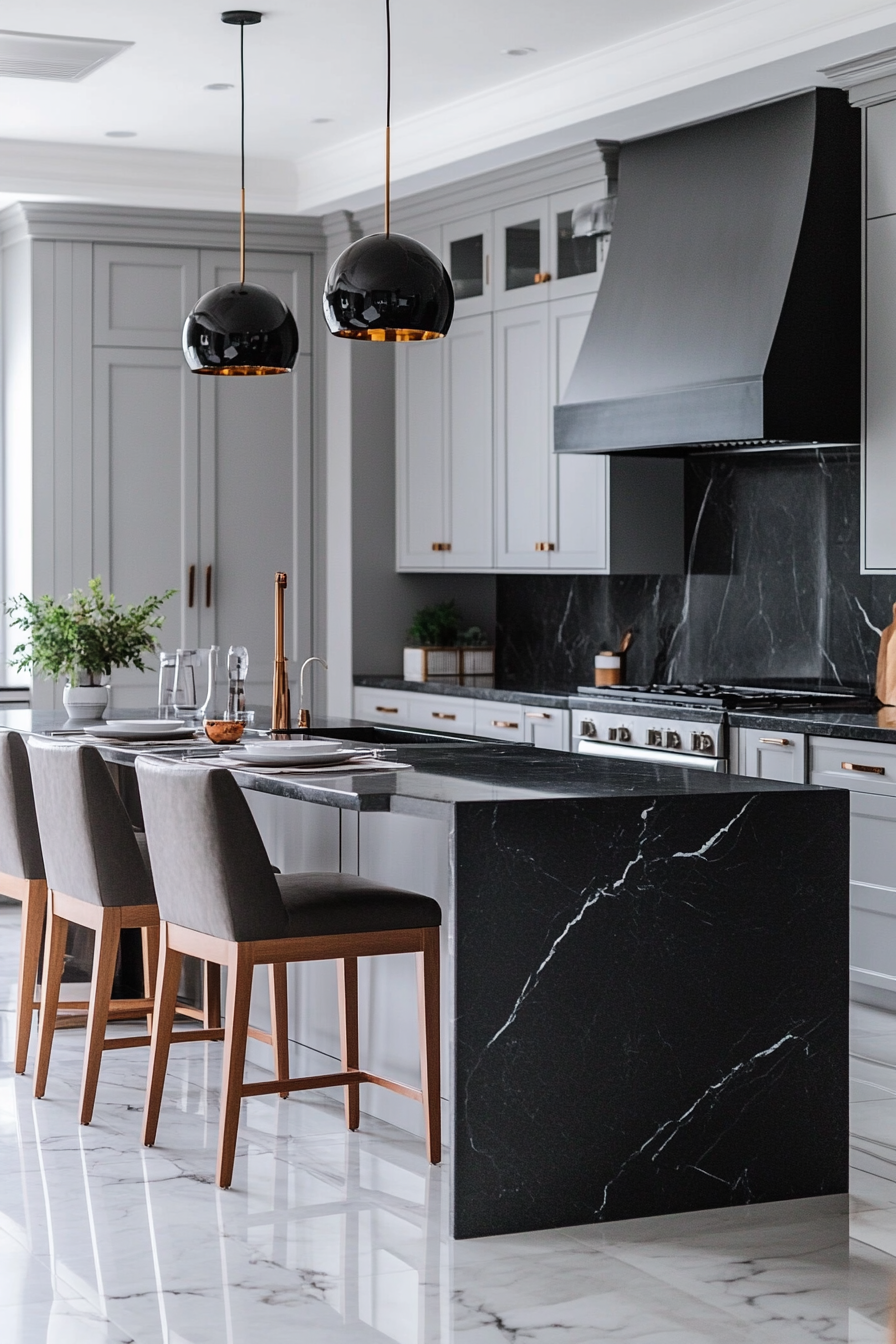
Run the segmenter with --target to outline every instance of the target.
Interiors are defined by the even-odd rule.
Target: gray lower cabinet
[[[854,997],[881,1000],[881,992],[893,996],[892,1003],[896,1008],[896,745],[828,738],[810,738],[810,783],[849,789],[851,818],[850,835],[850,878],[851,934],[850,971]]]
[[[791,783],[802,783],[806,781],[807,762],[806,737],[802,734],[784,734],[763,730],[738,728],[732,731],[735,737],[735,772],[742,775]]]
[[[545,749],[570,751],[570,712],[565,709],[545,709],[493,700],[478,700],[472,697],[427,694],[424,692],[392,692],[369,687],[356,687],[354,694],[354,713],[361,720],[516,742],[523,742]]]

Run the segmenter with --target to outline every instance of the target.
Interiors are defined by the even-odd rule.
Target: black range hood
[[[840,90],[819,89],[723,118],[621,145],[616,216],[604,275],[584,342],[561,405],[553,410],[556,452],[676,454],[697,451],[778,449],[858,443],[860,426],[861,148],[860,116]]]

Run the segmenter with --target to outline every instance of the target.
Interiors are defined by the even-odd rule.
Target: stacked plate
[[[84,731],[87,735],[100,738],[111,738],[130,741],[173,740],[192,737],[196,731],[195,727],[186,725],[183,720],[167,719],[147,719],[143,720],[105,720],[89,727],[85,725]]]
[[[267,740],[245,744],[222,753],[229,762],[239,762],[249,766],[313,767],[343,763],[362,754],[364,749],[340,747],[329,739],[305,739],[285,741]]]

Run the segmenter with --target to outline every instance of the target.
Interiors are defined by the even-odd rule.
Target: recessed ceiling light
[[[312,124],[328,124],[335,120],[331,117],[317,117],[312,119]]]
[[[234,84],[219,82],[217,83],[211,83],[203,87],[205,91],[225,91],[234,88]]]
[[[105,136],[108,138],[120,138],[120,139],[136,137],[137,133],[130,130],[113,130],[105,132]]]
[[[505,49],[502,54],[515,57],[520,57],[535,53],[536,49],[532,47],[519,47],[515,48]]]

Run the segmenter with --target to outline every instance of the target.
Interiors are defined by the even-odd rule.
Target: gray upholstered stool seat
[[[231,1184],[242,1097],[343,1085],[348,1128],[360,1127],[360,1083],[374,1083],[422,1102],[428,1155],[432,1163],[440,1161],[439,1012],[439,904],[427,896],[340,873],[274,874],[244,793],[228,771],[144,755],[137,760],[138,779],[161,916],[160,959],[143,1135],[146,1145],[155,1143],[164,1085],[176,989],[184,954],[216,959],[228,969],[224,1062],[216,1181],[225,1188]],[[254,966],[313,960],[337,961],[342,1071],[320,1076],[246,1084],[243,1077]],[[421,1054],[421,1088],[415,1089],[360,1069],[358,1047],[358,957],[413,952],[417,958]]]
[[[377,932],[382,930],[438,927],[441,922],[441,911],[437,902],[429,897],[392,888],[358,876],[334,873],[278,874],[276,881],[287,915],[287,936],[302,937]]]

